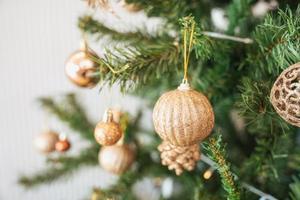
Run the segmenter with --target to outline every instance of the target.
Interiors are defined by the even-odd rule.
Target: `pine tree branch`
[[[289,168],[287,164],[293,158],[289,157],[283,157],[277,158],[277,155],[287,155],[293,152],[293,148],[278,148],[278,145],[290,147],[294,145],[295,129],[293,128],[280,118],[273,108],[270,102],[269,97],[270,92],[273,82],[280,72],[291,64],[300,60],[300,42],[298,37],[300,24],[299,15],[299,9],[293,13],[289,8],[285,11],[280,10],[278,16],[268,16],[262,25],[258,26],[254,34],[255,44],[249,49],[245,66],[249,67],[248,71],[244,76],[248,77],[242,79],[241,91],[241,95],[237,105],[242,115],[247,121],[247,132],[253,134],[256,144],[251,155],[243,165],[241,170],[242,178],[258,182],[253,177],[259,177],[259,182],[265,185],[268,181],[268,185],[276,184]],[[284,194],[287,184],[282,184],[286,186],[276,190],[277,194]],[[284,135],[289,135],[289,139]],[[251,176],[248,171],[252,171]]]
[[[139,44],[132,49],[115,49],[114,52],[110,51],[106,54],[106,58],[97,61],[103,65],[109,66],[110,71],[105,74],[100,74],[100,81],[103,84],[107,83],[111,85],[117,82],[121,87],[122,91],[138,87],[148,83],[152,80],[157,79],[165,73],[171,70],[176,70],[178,54],[179,53],[177,48],[174,44],[163,41],[163,42],[151,45],[147,45]]]
[[[246,27],[250,26],[249,25],[250,10],[250,2],[251,4],[252,0],[233,0],[231,4],[228,6],[227,13],[229,21],[229,24],[227,32],[228,33],[231,35],[235,33],[236,29],[242,30],[245,32]],[[240,28],[243,27],[242,29]],[[245,33],[240,33],[243,34]]]
[[[251,73],[257,78],[263,79],[265,75],[274,79],[278,76],[281,71],[291,65],[294,64],[300,60],[300,7],[294,12],[289,9],[284,10],[279,10],[278,16],[274,16],[268,15],[265,20],[263,24],[257,27],[253,35],[254,39],[256,43],[249,51],[247,61],[250,66],[258,66],[252,69],[251,68]]]
[[[159,37],[159,35],[155,35],[153,36],[141,30],[137,30],[133,32],[120,32],[106,26],[102,23],[92,18],[92,16],[87,15],[79,18],[78,22],[78,26],[81,31],[95,36],[99,39],[104,38],[102,37],[109,36],[113,41],[123,42],[127,41],[131,43],[134,42],[139,42],[141,41],[146,42],[150,42]]]
[[[134,88],[140,87],[156,81],[160,78],[172,74],[177,74],[179,65],[181,67],[182,60],[181,49],[173,37],[167,37],[165,38],[157,38],[155,42],[151,43],[142,43],[134,44],[133,46],[126,49],[113,49],[112,51],[108,51],[104,59],[94,59],[102,66],[106,66],[109,70],[109,72],[105,74],[99,74],[102,84],[108,83],[110,85],[115,83],[119,83],[123,91]],[[212,43],[209,38],[201,33],[201,27],[196,24],[193,40],[193,49],[197,58],[201,58],[201,60],[207,60],[212,54]],[[190,16],[182,19],[180,23],[181,23],[183,27],[195,20]]]
[[[21,176],[17,182],[26,188],[32,188],[37,186],[41,184],[50,183],[68,175],[69,175],[76,170],[85,166],[90,166],[98,164],[98,156],[99,146],[93,146],[80,152],[79,156],[73,156],[63,155],[56,158],[48,158],[48,162],[50,166],[38,172],[33,175],[25,176]]]
[[[300,181],[299,177],[294,176],[293,179],[294,182],[289,185],[290,189],[290,191],[289,195],[292,200],[296,200],[300,199]]]
[[[94,125],[88,120],[84,111],[77,101],[74,94],[70,94],[65,96],[64,100],[61,102],[56,102],[51,98],[40,98],[39,100],[42,106],[57,117],[59,119],[66,124],[75,131],[82,137],[88,140],[93,143],[95,143],[94,137],[93,135]]]
[[[222,142],[221,136],[216,137],[218,138],[210,138],[208,143],[204,146],[208,153],[208,157],[212,159],[217,165],[217,169],[220,175],[224,190],[227,192],[227,199],[230,200],[239,200],[240,198],[239,190],[237,189],[236,184],[234,181],[234,177],[230,169],[229,163],[226,161],[225,154],[225,150],[223,145]]]
[[[185,16],[188,9],[188,3],[184,1],[180,1],[166,0],[162,1],[158,0],[146,1],[148,0],[126,0],[126,3],[131,4],[129,3],[133,3],[139,7],[143,8],[146,13],[151,17],[152,16],[158,16],[162,17],[166,19],[170,22],[173,22],[179,18]]]

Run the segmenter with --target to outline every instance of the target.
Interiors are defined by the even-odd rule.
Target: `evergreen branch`
[[[269,94],[272,84],[270,81],[254,81],[247,78],[242,79],[242,89],[241,96],[237,104],[241,114],[247,120],[247,132],[251,134],[256,143],[250,157],[244,162],[240,170],[240,173],[244,180],[256,182],[260,181],[263,184],[268,182],[271,186],[279,181],[285,182],[282,187],[276,191],[278,194],[287,190],[288,180],[280,180],[283,174],[287,173],[288,169],[295,169],[296,166],[292,166],[295,158],[294,156],[283,156],[293,153],[293,148],[288,148],[298,144],[295,141],[295,129],[286,123],[274,110],[269,100]],[[287,148],[280,148],[284,146]],[[279,157],[278,155],[284,155]],[[249,173],[251,171],[251,176]]]
[[[119,83],[123,91],[129,88],[132,88],[146,84],[153,80],[157,79],[168,71],[176,69],[178,61],[178,51],[177,47],[173,44],[166,41],[161,41],[161,43],[151,45],[147,45],[139,44],[132,49],[117,49],[113,52],[109,51],[106,55],[106,59],[97,60],[99,63],[110,66],[114,69],[109,72],[105,74],[100,74],[100,80],[104,83],[108,83],[111,85],[117,82]],[[120,73],[114,73],[114,71],[120,71]],[[126,65],[126,70],[121,70],[125,67]]]
[[[208,157],[212,159],[217,165],[217,169],[220,175],[224,190],[227,192],[227,199],[230,200],[238,200],[240,199],[240,195],[238,190],[234,181],[234,176],[230,170],[230,166],[225,157],[225,150],[223,145],[222,142],[221,136],[216,137],[218,138],[210,138],[208,143],[204,146],[208,153]]]
[[[277,18],[268,14],[263,24],[258,26],[255,31],[253,35],[256,43],[250,50],[247,61],[251,66],[258,66],[252,72],[257,78],[261,78],[265,75],[272,76],[272,79],[275,79],[282,70],[293,64],[300,61],[300,6],[294,13],[289,9],[284,10],[279,10]]]
[[[235,30],[242,27],[243,28],[239,30],[247,31],[246,27],[247,22],[249,23],[248,19],[250,16],[250,3],[253,1],[251,0],[233,0],[231,4],[228,6],[227,13],[229,21],[229,25],[228,28],[227,33],[232,34],[230,35],[234,34]]]
[[[247,120],[250,132],[255,134],[256,133],[262,136],[267,136],[270,134],[283,133],[289,130],[290,128],[287,123],[282,120],[274,110],[270,102],[269,97],[269,93],[273,84],[269,81],[254,81],[248,78],[242,78],[242,85],[238,88],[240,88],[241,94],[236,104],[239,109],[242,116]]]
[[[50,183],[68,175],[69,175],[76,170],[84,166],[89,166],[98,164],[98,156],[99,146],[93,146],[91,147],[86,149],[80,152],[81,153],[77,156],[70,156],[64,155],[60,156],[57,158],[48,158],[48,163],[52,165],[50,166],[45,169],[38,172],[31,176],[21,176],[18,181],[21,185],[27,188],[30,188],[35,187],[41,184]]]
[[[56,102],[51,98],[40,98],[39,100],[44,108],[48,110],[49,112],[53,114],[59,119],[67,124],[71,128],[76,131],[84,138],[90,141],[91,142],[95,143],[94,137],[93,134],[94,127],[92,123],[88,120],[84,111],[77,101],[74,94],[68,94],[70,95],[66,95],[64,101],[60,102]]]
[[[99,74],[102,83],[108,83],[111,85],[117,82],[120,84],[122,90],[124,91],[129,88],[136,88],[139,86],[147,85],[162,77],[169,77],[178,72],[178,67],[181,66],[181,50],[179,47],[177,42],[174,42],[174,39],[170,37],[164,38],[157,38],[155,42],[151,43],[142,43],[134,44],[131,48],[125,49],[115,49],[112,51],[108,51],[105,59],[96,59],[95,61],[101,65],[107,66],[110,72],[103,74]],[[193,40],[193,49],[197,58],[201,57],[201,61],[207,59],[212,55],[212,42],[208,37],[201,33],[201,29],[200,25],[196,25]],[[180,22],[182,24],[183,28],[193,21],[194,23],[194,18],[190,16],[182,19]]]
[[[112,40],[122,42],[126,41],[133,42],[137,42],[141,41],[148,42],[152,41],[156,38],[145,32],[142,32],[142,30],[137,30],[134,32],[119,32],[106,26],[102,23],[92,18],[92,16],[87,15],[79,18],[78,23],[78,27],[80,28],[82,32],[94,35],[99,39],[106,36],[109,36]]]
[[[183,38],[183,34],[184,30],[189,30],[189,33],[192,26],[192,24],[196,24],[193,36],[193,42],[192,40],[193,45],[193,49],[195,52],[197,60],[200,57],[205,59],[210,57],[210,56],[212,52],[212,43],[210,39],[204,34],[202,33],[202,29],[201,25],[196,23],[193,16],[188,16],[180,19],[179,22],[181,25],[181,33],[182,31],[181,38],[182,38]],[[182,39],[181,40],[181,43],[183,43]]]
[[[300,181],[299,177],[294,176],[293,179],[294,182],[289,185],[290,189],[291,190],[289,194],[291,199],[294,200],[299,200],[300,198]]]
[[[139,180],[139,176],[132,172],[127,172],[121,176],[117,183],[112,186],[108,189],[98,189],[98,198],[94,200],[105,200],[109,199],[122,200],[134,200],[136,199],[133,193],[131,188],[134,183],[135,183],[138,178]]]
[[[144,0],[126,0],[126,3],[131,4],[129,3],[133,3],[137,6],[143,8],[146,13],[151,17],[152,16],[158,16],[162,17],[166,19],[170,22],[174,22],[174,20],[178,20],[177,19],[186,15],[188,10],[188,3],[184,1],[180,1],[166,0],[162,1],[158,0],[150,0],[152,1]]]

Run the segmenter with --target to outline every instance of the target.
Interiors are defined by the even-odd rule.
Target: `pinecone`
[[[175,170],[176,175],[178,175],[182,174],[184,170],[191,171],[195,168],[197,162],[200,158],[200,150],[198,144],[187,146],[182,147],[173,145],[166,141],[163,141],[158,147],[158,149],[161,153],[161,161],[162,165],[168,166],[169,171],[170,170]]]

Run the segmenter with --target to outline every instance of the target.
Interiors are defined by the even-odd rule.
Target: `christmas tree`
[[[300,199],[300,149],[299,144],[300,108],[300,8],[297,1],[263,1],[237,0],[227,1],[217,0],[155,1],[133,0],[119,1],[87,0],[87,4],[94,13],[78,17],[78,26],[84,38],[82,49],[72,55],[66,65],[66,72],[73,83],[83,87],[89,87],[98,84],[100,88],[119,85],[122,92],[144,98],[151,110],[155,107],[153,117],[154,129],[145,129],[140,121],[144,108],[135,117],[128,113],[108,109],[103,121],[96,125],[91,122],[74,94],[69,94],[60,102],[51,97],[39,98],[43,107],[80,135],[82,139],[90,142],[90,146],[84,149],[77,155],[62,154],[47,157],[47,168],[35,174],[20,177],[19,182],[23,187],[32,188],[41,184],[46,184],[75,173],[77,169],[90,165],[98,165],[98,158],[104,169],[119,175],[118,181],[109,188],[91,188],[91,199],[139,199],[132,189],[134,184],[146,177],[152,180],[161,190],[161,199],[273,199]],[[122,16],[117,10],[122,9],[134,16],[145,13],[149,19],[158,19],[159,23],[151,30],[141,26],[134,31],[123,31],[95,17],[96,12],[106,12],[108,17],[112,17],[122,20]],[[107,42],[101,48],[105,49],[104,55],[99,55],[89,47],[88,43],[95,42],[101,43],[104,38]],[[64,151],[69,147],[62,143],[57,150]],[[79,66],[82,61],[87,67]]]

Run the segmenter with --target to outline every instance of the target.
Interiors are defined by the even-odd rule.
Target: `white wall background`
[[[23,173],[32,173],[43,167],[45,158],[34,149],[32,143],[33,138],[40,133],[45,124],[46,115],[38,106],[34,99],[41,96],[57,95],[72,91],[79,94],[83,104],[88,107],[91,118],[95,121],[100,118],[103,112],[109,105],[109,96],[112,96],[112,103],[124,107],[132,113],[136,112],[137,108],[144,105],[138,100],[131,97],[123,97],[116,88],[110,92],[105,89],[100,95],[97,89],[79,89],[68,81],[64,73],[64,63],[66,58],[70,53],[78,48],[80,36],[77,26],[77,17],[87,10],[84,2],[77,0],[0,0],[0,78],[1,82],[0,105],[0,129],[1,133],[0,146],[0,200],[33,200],[37,199],[50,200],[69,200],[82,199],[89,196],[93,186],[106,186],[117,179],[103,171],[98,167],[83,169],[67,180],[60,181],[53,184],[39,187],[33,190],[27,191],[16,184],[18,176]],[[79,146],[84,146],[80,138],[70,135],[74,147],[70,153],[74,153]],[[67,128],[50,119],[48,125],[55,129],[68,132]],[[137,23],[129,18],[132,24]],[[141,20],[145,18],[140,14]]]

